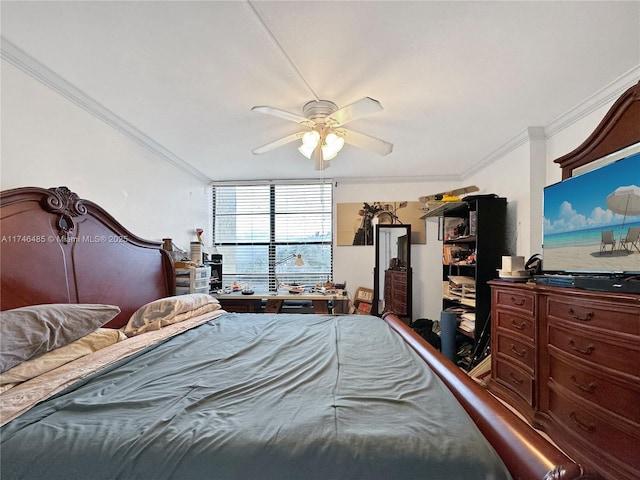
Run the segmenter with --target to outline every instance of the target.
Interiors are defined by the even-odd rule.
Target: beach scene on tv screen
[[[545,271],[572,272],[640,272],[640,153],[634,155],[545,188],[544,194],[543,245],[543,267]]]

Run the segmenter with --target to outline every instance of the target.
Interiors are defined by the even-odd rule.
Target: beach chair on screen
[[[600,255],[603,253],[607,253],[607,247],[609,246],[611,247],[608,253],[612,254],[615,248],[615,244],[616,242],[614,237],[613,230],[605,230],[601,232],[601,236]]]
[[[620,250],[624,249],[629,253],[633,253],[633,247],[640,253],[640,246],[639,248],[640,240],[640,227],[630,227],[627,232],[626,237],[620,239],[619,248]]]

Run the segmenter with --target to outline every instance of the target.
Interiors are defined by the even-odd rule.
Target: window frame
[[[329,179],[265,181],[239,182],[221,182],[212,184],[211,199],[211,231],[214,247],[222,254],[223,276],[242,285],[256,283],[264,284],[265,278],[268,291],[275,291],[278,282],[277,275],[279,270],[282,275],[282,265],[280,261],[292,252],[291,246],[298,254],[300,249],[313,245],[318,245],[320,249],[327,248],[329,259],[328,270],[313,271],[304,273],[305,280],[315,276],[314,283],[322,283],[333,280],[333,268],[335,225],[334,182]],[[217,188],[253,187],[269,187],[268,223],[269,223],[268,241],[260,241],[238,242],[237,238],[233,241],[219,241],[216,235],[216,209],[218,193]],[[296,241],[277,241],[276,221],[279,215],[286,215],[287,212],[277,211],[277,188],[283,186],[299,186],[301,185],[319,186],[318,199],[322,199],[325,194],[329,195],[329,211],[321,211],[317,212],[318,217],[329,214],[329,226],[330,234],[328,239]],[[224,249],[242,246],[255,247],[267,247],[267,274],[232,272],[225,270]],[[288,251],[276,258],[279,249]],[[300,201],[304,203],[305,195],[300,194]],[[295,263],[292,258],[291,264]]]

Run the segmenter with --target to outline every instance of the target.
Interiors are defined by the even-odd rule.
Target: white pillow
[[[157,330],[165,326],[180,322],[199,315],[220,309],[221,307],[217,299],[208,294],[200,293],[194,293],[192,294],[180,295],[159,299],[146,304],[139,308],[131,317],[123,330],[128,337],[134,336],[145,332]]]
[[[91,304],[45,304],[23,307],[1,312],[0,329],[0,372],[4,372],[20,363],[66,345],[94,331],[114,318],[120,312],[120,308],[113,305]]]
[[[27,360],[0,374],[0,386],[8,384],[20,383],[31,379],[50,371],[74,360],[116,343],[127,338],[121,330],[106,328],[98,328],[97,330],[69,344],[54,350],[50,351],[31,360]]]

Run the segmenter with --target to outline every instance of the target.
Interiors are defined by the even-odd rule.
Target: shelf
[[[443,243],[446,245],[464,243],[475,243],[476,241],[476,236],[474,235],[470,235],[472,236],[460,237],[453,239],[444,240]]]
[[[475,299],[463,298],[458,297],[454,296],[444,296],[443,299],[457,304],[469,307],[475,308],[476,304],[476,303]]]
[[[419,218],[423,219],[436,217],[443,216],[444,214],[463,207],[466,207],[466,202],[444,202],[440,203],[437,203],[432,206],[425,207],[425,214]]]
[[[427,216],[440,216],[439,225],[439,238],[442,242],[442,297],[443,311],[461,311],[458,315],[461,321],[457,328],[458,336],[467,340],[474,350],[477,345],[486,344],[486,328],[491,307],[491,293],[487,281],[494,279],[503,256],[509,253],[505,240],[506,222],[506,198],[486,196],[468,201],[440,206],[427,212]],[[462,326],[462,310],[473,313],[473,324]],[[465,356],[458,353],[459,362]],[[467,234],[458,237],[458,232]]]
[[[458,333],[459,333],[469,338],[474,339],[474,332],[469,332],[464,330],[460,328],[457,329]]]

